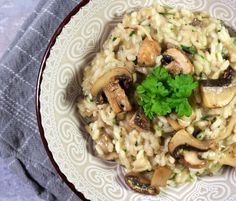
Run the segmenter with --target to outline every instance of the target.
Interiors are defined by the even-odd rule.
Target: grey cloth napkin
[[[80,200],[69,188],[62,180],[55,170],[48,158],[43,146],[38,129],[35,111],[35,101],[36,83],[40,65],[42,58],[50,39],[58,26],[69,12],[81,1],[79,0],[41,0],[39,4],[32,14],[25,23],[16,38],[3,57],[0,63],[0,156],[9,161],[9,165],[23,180],[29,184],[42,199],[47,200],[58,200],[62,201],[71,200]]]

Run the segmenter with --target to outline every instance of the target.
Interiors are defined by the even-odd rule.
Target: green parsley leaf
[[[145,93],[145,88],[141,85],[137,86],[137,89],[136,89],[138,93],[138,94],[142,94]]]
[[[191,114],[192,112],[192,109],[189,103],[187,98],[169,98],[167,101],[171,108],[174,108],[179,117],[187,116],[188,118]]]
[[[154,104],[153,104],[151,109],[154,114],[156,114],[156,113],[162,116],[164,116],[171,112],[171,108],[167,102],[164,101],[166,100],[159,100],[158,102],[154,102]]]
[[[137,33],[135,31],[131,31],[129,34],[129,37],[131,37]]]
[[[173,92],[173,96],[180,98],[183,97],[185,98],[191,96],[192,92],[193,89],[197,88],[198,85],[196,81],[195,83],[193,80],[193,77],[190,75],[183,74],[175,76],[175,78],[171,79],[168,80],[168,83],[171,88]]]
[[[185,116],[190,117],[192,112],[192,109],[190,104],[189,103],[187,98],[185,98],[180,104],[176,105],[176,108],[175,109],[179,117],[181,117]]]
[[[160,115],[164,116],[174,111],[177,113],[179,117],[186,116],[190,116],[192,112],[192,108],[188,101],[188,97],[192,95],[193,90],[198,87],[198,82],[194,81],[192,75],[183,75],[183,74],[172,77],[165,68],[159,66],[154,69],[141,84],[137,86],[136,91],[139,97],[138,104],[143,107],[145,115],[150,119],[153,119],[156,115]]]
[[[166,69],[162,67],[158,67],[156,68],[152,71],[152,75],[159,81],[168,81],[166,80],[170,79],[171,76],[170,75]]]
[[[181,49],[187,53],[192,54],[190,55],[195,55],[197,52],[196,48],[194,46],[190,46],[182,45],[181,46],[180,45]]]

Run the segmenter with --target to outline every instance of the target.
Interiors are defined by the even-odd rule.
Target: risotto
[[[160,187],[173,186],[196,180],[198,176],[218,174],[220,169],[225,165],[236,167],[236,81],[235,77],[236,65],[236,38],[230,36],[229,32],[221,21],[211,17],[205,12],[194,12],[182,9],[170,8],[156,4],[125,15],[122,22],[115,27],[104,44],[102,49],[85,69],[82,86],[84,95],[78,102],[79,111],[86,123],[86,128],[94,142],[94,148],[98,156],[105,160],[113,160],[124,166],[126,170],[125,181],[130,188],[137,192],[154,195],[160,193]]]

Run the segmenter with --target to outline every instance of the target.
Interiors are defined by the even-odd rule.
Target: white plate
[[[161,190],[161,194],[157,196],[148,196],[136,193],[128,189],[124,182],[122,168],[114,162],[105,162],[94,156],[91,149],[88,136],[83,130],[82,125],[80,125],[75,103],[77,98],[80,93],[81,68],[85,66],[95,55],[99,50],[111,30],[121,18],[122,14],[135,8],[151,5],[155,2],[171,6],[183,7],[194,10],[206,10],[213,16],[222,19],[229,25],[236,28],[236,0],[221,1],[205,0],[165,0],[111,0],[107,1],[103,0],[93,0],[80,10],[80,5],[67,17],[54,36],[46,52],[39,77],[38,92],[38,117],[42,138],[49,155],[58,172],[74,191],[80,196],[78,192],[82,192],[87,199],[101,201],[134,200],[132,201],[157,200],[232,200],[236,200],[236,170],[228,168],[223,170],[223,175],[219,176],[201,178],[196,182],[183,185],[179,187],[173,188],[168,187]],[[82,2],[86,4],[88,0]],[[61,33],[62,26],[64,27]]]

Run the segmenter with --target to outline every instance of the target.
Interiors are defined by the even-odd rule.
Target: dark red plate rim
[[[36,89],[36,110],[38,125],[42,141],[49,158],[51,161],[54,167],[63,180],[71,189],[78,197],[84,201],[88,201],[81,192],[78,191],[72,183],[68,181],[67,177],[62,173],[58,165],[54,159],[52,153],[49,148],[48,145],[47,141],[44,134],[44,130],[42,126],[41,116],[40,111],[40,97],[41,87],[42,77],[46,64],[46,62],[50,54],[51,49],[55,43],[57,38],[60,34],[65,25],[69,22],[74,15],[79,12],[80,9],[87,4],[91,0],[82,0],[69,14],[58,27],[50,41],[48,46],[47,47],[44,55],[42,60],[38,76],[37,84]]]

